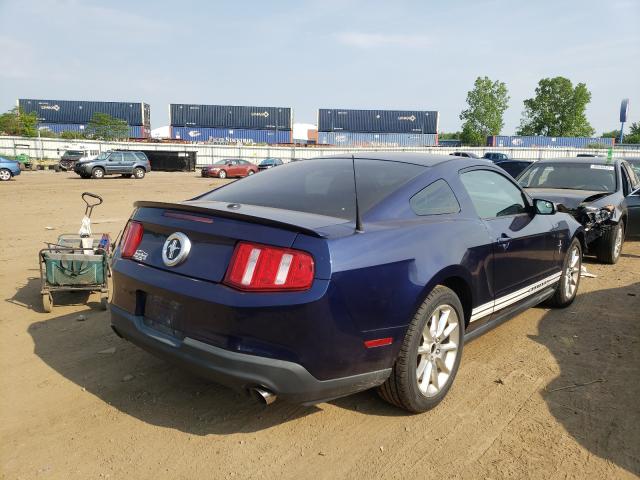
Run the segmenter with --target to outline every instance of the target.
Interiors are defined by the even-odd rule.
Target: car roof
[[[564,163],[587,164],[608,164],[618,162],[622,159],[617,158],[609,159],[606,157],[565,157],[563,158],[541,159],[536,162],[539,163]]]
[[[492,165],[492,162],[481,159],[438,154],[408,153],[410,152],[355,152],[352,157],[361,160],[377,160],[406,163],[424,166],[431,167],[447,162],[454,162],[460,166],[467,166],[462,164],[469,164]],[[322,157],[318,158],[340,158],[351,159],[351,155],[342,154]]]

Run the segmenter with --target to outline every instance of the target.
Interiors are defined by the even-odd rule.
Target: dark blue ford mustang
[[[250,391],[269,403],[277,396],[308,405],[377,386],[383,399],[416,413],[434,407],[449,391],[461,359],[464,342],[514,314],[543,301],[562,307],[574,301],[580,279],[583,228],[568,214],[557,212],[553,203],[530,197],[498,167],[480,159],[404,154],[365,154],[350,158],[325,158],[293,163],[230,184],[189,201],[177,203],[138,202],[113,261],[114,296],[111,312],[114,331],[149,351],[228,386]]]

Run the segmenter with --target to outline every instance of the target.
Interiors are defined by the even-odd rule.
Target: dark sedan
[[[278,158],[267,158],[260,162],[258,166],[259,170],[266,170],[275,167],[283,165],[282,159]]]
[[[619,259],[625,236],[640,234],[640,180],[628,162],[619,159],[611,160],[604,158],[577,158],[539,160],[521,174],[517,179],[528,193],[534,196],[541,196],[555,202],[575,217],[585,228],[588,253],[595,254],[602,263],[616,263]]]
[[[138,202],[113,259],[114,292],[110,318],[115,332],[154,354],[187,367],[210,379],[251,393],[268,404],[278,397],[307,405],[376,387],[384,400],[414,413],[431,409],[443,399],[454,381],[466,340],[479,335],[504,320],[542,301],[561,308],[574,301],[580,280],[583,229],[570,215],[555,211],[553,203],[543,199],[532,199],[502,170],[485,161],[445,156],[373,153],[349,158],[325,158],[292,163],[226,185],[192,200],[176,203]]]
[[[508,173],[514,178],[518,177],[521,173],[533,163],[533,160],[504,160],[500,161],[495,161],[495,164],[504,170]]]

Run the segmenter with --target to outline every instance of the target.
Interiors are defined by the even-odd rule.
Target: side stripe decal
[[[519,301],[556,282],[560,279],[562,272],[558,272],[531,285],[499,298],[494,301],[483,304],[473,309],[470,321],[472,322],[489,315]]]

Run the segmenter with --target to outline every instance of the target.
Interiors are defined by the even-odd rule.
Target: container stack
[[[371,147],[421,147],[438,145],[437,134],[439,113],[435,111],[368,110],[328,109],[320,109],[318,115],[318,144],[342,146]]]
[[[170,104],[170,121],[172,138],[195,142],[208,142],[224,144],[289,144],[292,140],[292,109],[287,107],[234,106],[217,105]]]
[[[606,147],[613,147],[615,142],[615,138],[566,137],[533,136],[489,136],[487,139],[487,146],[494,147],[521,147],[538,148],[542,147],[559,148],[586,148],[592,145],[600,145]]]
[[[53,100],[41,99],[18,99],[18,107],[26,113],[36,112],[39,121],[38,128],[42,130],[48,130],[58,134],[65,131],[78,132],[84,132],[92,117],[96,113],[105,113],[117,119],[126,121],[129,126],[129,138],[148,138],[150,134],[150,108],[148,104],[141,102],[118,102],[84,101]]]

